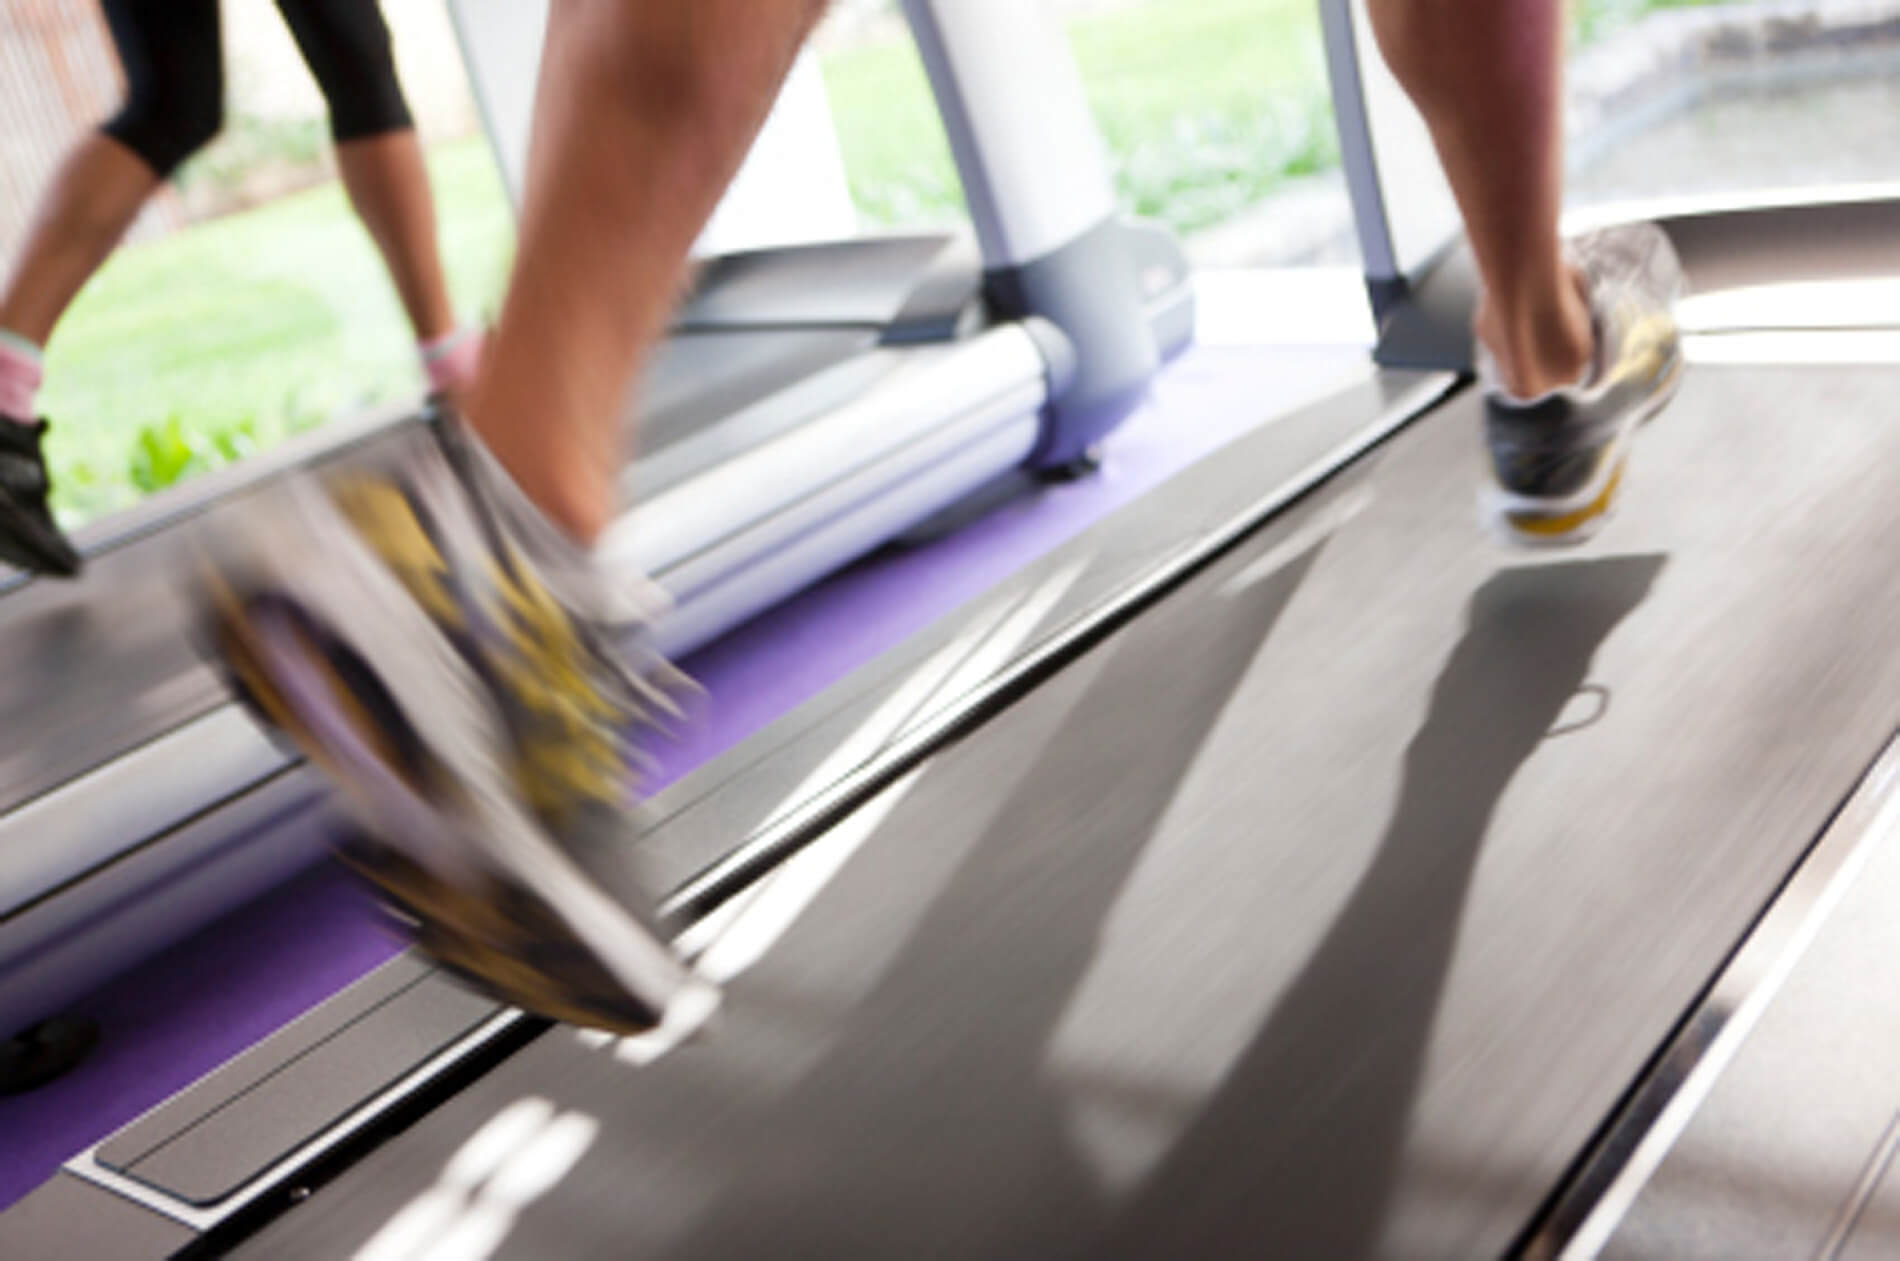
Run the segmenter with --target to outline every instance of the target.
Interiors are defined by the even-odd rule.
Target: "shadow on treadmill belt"
[[[1505,569],[1480,585],[1406,754],[1397,805],[1370,866],[1223,1076],[1188,1092],[1134,1073],[1077,1073],[1052,1061],[1052,1047],[1103,949],[1104,933],[1190,774],[1203,773],[1224,713],[1325,547],[1322,542],[1216,605],[1184,590],[938,759],[777,947],[733,985],[721,1032],[638,1073],[557,1031],[341,1181],[328,1214],[294,1211],[251,1242],[252,1255],[329,1255],[389,1225],[467,1137],[530,1090],[599,1119],[587,1156],[509,1227],[502,1255],[847,1256],[1254,1255],[1269,1242],[1287,1255],[1357,1256],[1378,1248],[1445,978],[1489,820],[1519,768],[1560,726],[1605,638],[1646,598],[1665,562],[1648,555]],[[1153,940],[1166,984],[1195,986],[1195,957]],[[1082,1142],[1071,1089],[1084,1083],[1109,1124]],[[1247,559],[1243,554],[1196,580],[1202,593]],[[1129,992],[1128,1031],[1151,1018]]]
[[[1115,1252],[1135,1256],[1216,1255],[1223,1247],[1277,1240],[1291,1256],[1356,1257],[1377,1254],[1423,1063],[1471,879],[1493,812],[1520,766],[1546,738],[1560,737],[1559,721],[1573,695],[1584,689],[1596,649],[1644,599],[1665,564],[1661,556],[1634,556],[1503,570],[1473,594],[1465,632],[1435,681],[1428,714],[1407,748],[1399,801],[1371,866],[1253,1042],[1128,1210],[1117,1232]],[[1231,1168],[1239,1153],[1246,1153],[1244,1177]]]
[[[1069,1117],[1046,1080],[1049,1043],[1097,954],[1102,926],[1214,726],[1324,545],[1310,549],[1216,615],[1139,619],[1113,643],[1098,667],[1051,684],[1069,694],[1066,713],[1016,775],[1010,792],[904,941],[901,951],[831,1039],[833,1051],[799,1086],[746,1119],[756,1132],[732,1145],[733,1167],[722,1170],[726,1190],[697,1233],[669,1251],[682,1256],[758,1256],[791,1242],[794,1255],[1055,1255],[1105,1225],[1112,1210],[1092,1172],[1078,1163]],[[928,800],[928,778],[886,825],[890,836],[902,836],[906,817],[929,819],[948,803]],[[981,1054],[942,1025],[963,1013],[981,1014]],[[1060,907],[1009,891],[1059,888]],[[864,1209],[850,1214],[835,1200],[846,1187]],[[919,1012],[920,996],[929,996],[935,1015]],[[787,1169],[795,1149],[804,1168]]]

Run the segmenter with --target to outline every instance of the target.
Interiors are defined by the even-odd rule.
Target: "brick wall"
[[[96,6],[72,0],[0,0],[0,252],[8,252],[23,234],[40,193],[76,135],[111,113],[121,94],[120,72]],[[176,208],[161,198],[134,231],[140,235],[164,230],[177,219]]]
[[[0,0],[0,271],[24,233],[41,191],[74,138],[112,112],[123,90],[120,72],[96,0]],[[264,0],[223,0],[228,113],[276,118],[322,118],[324,105],[275,7]],[[467,135],[479,128],[443,0],[384,0],[384,12],[394,37],[403,82],[425,140]],[[184,223],[190,215],[234,208],[199,196],[188,205],[168,192],[158,196],[133,232],[134,239],[160,234]],[[282,186],[292,188],[326,173],[318,170]]]

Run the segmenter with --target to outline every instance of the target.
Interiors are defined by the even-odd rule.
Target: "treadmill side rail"
[[[604,536],[598,554],[611,571],[649,574],[674,597],[677,609],[661,632],[668,649],[678,652],[704,642],[798,588],[947,506],[1022,461],[1035,441],[1036,415],[1048,396],[1048,368],[1041,346],[1023,325],[1004,325],[965,342],[873,351],[891,362],[871,387],[844,405],[726,461],[702,475],[637,503]]]
[[[286,766],[293,760],[236,707],[222,706],[122,756],[0,815],[0,923],[89,869],[120,856],[129,835],[152,836],[180,824],[238,784],[256,783]],[[63,838],[58,847],[33,846],[29,841],[37,835]]]
[[[503,1054],[540,1025],[523,1014],[465,990],[413,957],[404,954],[372,973],[71,1161],[64,1174],[103,1187],[201,1235],[217,1229],[279,1192],[345,1144],[362,1141],[446,1075],[467,1070],[485,1055]]]

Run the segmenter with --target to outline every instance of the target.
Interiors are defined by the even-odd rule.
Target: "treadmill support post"
[[[1140,402],[1162,354],[1146,310],[1146,278],[1135,262],[1128,226],[1118,213],[1101,139],[1084,96],[1080,74],[1060,31],[1040,0],[905,0],[904,7],[940,108],[984,258],[986,299],[1000,316],[1042,316],[1058,328],[1071,345],[1072,377],[1066,390],[1052,390],[1041,437],[1028,462],[1036,470],[1074,468]]]

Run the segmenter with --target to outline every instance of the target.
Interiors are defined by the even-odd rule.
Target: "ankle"
[[[457,398],[464,397],[472,385],[479,368],[486,339],[485,331],[478,327],[462,327],[441,337],[418,343],[422,364],[432,390]]]
[[[43,376],[43,360],[38,346],[0,327],[0,415],[23,422],[30,422],[36,414],[37,394]]]
[[[549,450],[542,443],[525,450],[512,434],[497,435],[483,432],[478,424],[469,420],[468,432],[482,451],[481,460],[491,483],[508,487],[505,496],[521,514],[533,517],[580,549],[591,550],[614,519],[614,484],[612,478],[576,461],[551,458]]]
[[[1523,298],[1507,305],[1486,295],[1474,320],[1474,332],[1495,361],[1499,387],[1511,397],[1528,400],[1583,381],[1590,372],[1595,354],[1595,336],[1582,275],[1566,269],[1566,282],[1547,294]]]

